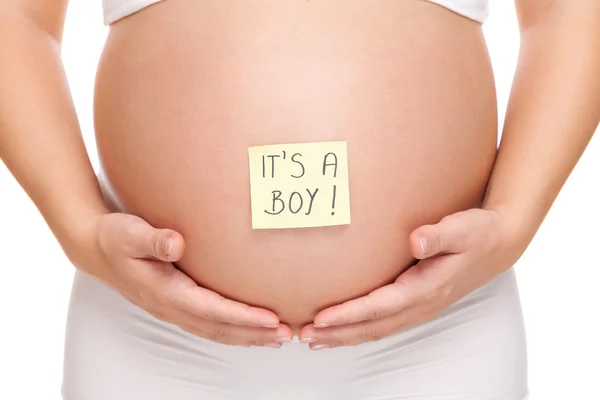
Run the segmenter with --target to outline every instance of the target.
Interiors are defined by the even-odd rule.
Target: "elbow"
[[[39,23],[18,11],[0,9],[0,42],[9,41],[13,42],[16,40],[21,41],[33,37],[42,37],[51,41],[60,49],[62,42],[62,28],[58,29],[56,28],[52,29]]]
[[[600,15],[600,1],[596,0],[549,0],[545,1],[521,0],[517,0],[516,4],[521,40],[533,35],[538,36],[539,34],[551,36],[556,33],[569,36],[571,32],[584,30],[588,31],[590,40],[594,40],[600,37],[600,32],[598,22]]]

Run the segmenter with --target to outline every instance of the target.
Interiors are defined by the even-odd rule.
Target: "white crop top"
[[[426,0],[440,5],[448,9],[473,20],[483,23],[487,20],[489,12],[489,0]],[[118,20],[143,9],[162,0],[103,0],[104,22],[107,26]]]

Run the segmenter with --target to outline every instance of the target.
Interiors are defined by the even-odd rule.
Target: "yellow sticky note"
[[[324,142],[284,144],[249,147],[249,159],[252,223],[254,229],[318,227],[351,224],[350,207],[347,144],[344,140],[337,142]]]

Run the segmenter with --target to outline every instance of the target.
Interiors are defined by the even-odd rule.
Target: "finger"
[[[189,287],[177,297],[177,304],[183,309],[204,319],[218,322],[255,327],[262,327],[271,328],[278,327],[280,323],[279,319],[276,314],[269,310],[262,308],[252,306],[226,298],[215,292],[199,287]]]
[[[263,346],[277,348],[281,347],[282,344],[291,342],[293,338],[292,330],[286,325],[281,325],[277,328],[266,328],[242,326],[227,324],[219,322],[203,320],[191,314],[187,314],[178,325],[186,331],[214,342],[231,345],[244,346]]]
[[[137,217],[127,219],[127,224],[125,227],[124,238],[123,242],[127,244],[129,255],[136,258],[152,258],[168,262],[173,262],[177,261],[182,257],[185,247],[185,243],[181,234],[171,229],[157,229],[142,219]]]
[[[162,261],[173,262],[180,260],[183,255],[185,244],[183,237],[176,231],[169,229],[155,229],[154,232],[148,232],[148,235],[146,251],[146,256],[153,257]],[[144,242],[140,242],[140,245],[144,246]]]
[[[171,279],[162,281],[157,288],[167,297],[167,301],[175,307],[207,320],[238,325],[273,328],[279,326],[280,322],[276,314],[268,310],[228,299],[213,291],[200,287],[183,272],[173,268],[171,272]]]
[[[415,306],[404,310],[401,312],[382,319],[371,321],[366,321],[355,324],[319,329],[309,326],[302,329],[299,335],[301,342],[307,343],[306,338],[311,338],[310,347],[313,350],[320,350],[342,346],[351,346],[367,342],[378,341],[431,318],[431,314],[424,308],[420,306]]]
[[[136,260],[137,267],[132,269],[131,278],[142,287],[140,294],[146,302],[156,308],[163,308],[174,309],[187,312],[207,320],[240,325],[271,328],[279,326],[280,322],[276,314],[266,309],[251,306],[225,298],[217,293],[198,286],[191,278],[171,264],[157,261],[141,260]]]
[[[418,259],[424,259],[442,253],[454,253],[466,251],[467,245],[466,240],[469,233],[469,217],[468,213],[458,213],[443,218],[439,223],[430,225],[424,225],[414,230],[409,237],[409,247],[411,255]]]
[[[389,285],[380,288],[363,297],[345,302],[345,303],[328,308],[318,313],[314,319],[314,326],[317,328],[323,328],[340,325],[351,324],[363,321],[380,319],[396,313],[406,308],[413,306],[419,299],[423,291],[422,285],[417,284],[409,285],[402,284],[400,280]]]

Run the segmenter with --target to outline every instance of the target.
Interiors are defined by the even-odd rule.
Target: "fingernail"
[[[426,254],[428,252],[429,248],[429,241],[427,237],[421,237],[419,240],[420,245],[422,253],[422,254]]]
[[[278,337],[280,338],[276,338],[276,342],[279,343],[287,343],[291,342],[291,339],[287,337]]]
[[[170,255],[172,248],[172,238],[169,238],[164,242],[163,249],[166,255]]]
[[[274,329],[278,328],[280,326],[278,325],[261,325],[263,328]]]
[[[326,349],[330,346],[328,344],[322,343],[323,344],[318,344],[311,347],[311,350],[317,351]]]
[[[330,326],[330,324],[326,323],[317,323],[319,324],[314,324],[314,327],[317,328],[326,328]]]
[[[300,343],[306,343],[308,344],[316,342],[316,339],[307,337],[308,338],[304,338],[300,339]]]
[[[273,342],[269,342],[264,344],[265,347],[276,348],[280,348],[282,345],[278,343]]]

